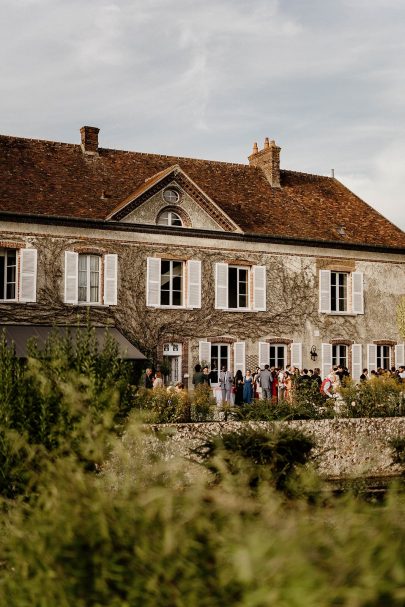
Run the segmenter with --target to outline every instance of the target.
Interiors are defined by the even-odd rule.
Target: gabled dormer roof
[[[77,145],[4,136],[0,136],[0,212],[7,212],[17,216],[24,213],[33,215],[91,219],[103,222],[114,213],[115,209],[153,178],[177,165],[190,181],[244,234],[280,238],[330,242],[346,246],[350,243],[373,246],[405,248],[405,233],[333,178],[284,170],[280,170],[280,187],[272,187],[262,170],[257,166],[98,148],[96,153],[86,153],[82,145]]]
[[[222,229],[228,231],[241,231],[235,222],[190,178],[181,168],[179,164],[175,164],[162,171],[157,173],[148,179],[134,192],[125,198],[106,218],[108,220],[120,221],[125,219],[130,213],[143,204],[152,196],[157,192],[174,181],[182,188],[182,190],[187,192],[196,204],[200,206],[218,225]]]

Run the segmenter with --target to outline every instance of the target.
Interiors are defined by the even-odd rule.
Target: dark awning
[[[43,345],[51,333],[56,331],[64,336],[68,330],[72,338],[75,342],[77,331],[81,329],[77,327],[41,325],[0,325],[0,333],[4,330],[8,344],[14,343],[17,357],[27,357],[27,340],[31,338],[36,338],[39,346]],[[124,337],[116,328],[108,327],[94,327],[95,335],[100,348],[103,347],[107,333],[114,338],[118,346],[120,358],[127,359],[145,360],[145,356]]]

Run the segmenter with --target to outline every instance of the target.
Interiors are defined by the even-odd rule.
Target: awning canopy
[[[39,325],[0,325],[0,333],[4,331],[9,345],[14,344],[17,356],[23,358],[27,356],[27,340],[35,337],[40,347],[44,344],[51,333],[58,332],[63,336],[68,330],[74,343],[76,339],[77,332],[84,329],[76,326],[61,326]],[[101,350],[104,345],[107,333],[115,340],[118,346],[119,356],[124,359],[141,360],[145,360],[146,357],[123,336],[116,328],[110,327],[94,327],[95,336]]]

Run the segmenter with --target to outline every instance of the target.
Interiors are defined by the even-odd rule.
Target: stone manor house
[[[202,361],[235,370],[265,365],[309,367],[319,366],[324,376],[333,364],[344,363],[358,379],[363,367],[373,368],[404,364],[405,352],[396,324],[396,307],[405,290],[405,234],[333,178],[280,169],[280,148],[267,138],[261,150],[256,143],[246,165],[100,148],[97,129],[87,126],[81,128],[81,143],[76,145],[0,135],[0,323],[12,338],[22,327],[24,336],[56,326],[74,326],[88,316],[96,327],[110,326],[130,349],[134,346],[150,359],[163,361],[170,365],[172,381],[189,378],[196,363]]]

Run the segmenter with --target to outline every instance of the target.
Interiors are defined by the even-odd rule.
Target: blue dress
[[[243,399],[244,403],[250,404],[252,402],[253,394],[253,379],[254,378],[250,377],[249,378],[245,377],[244,379],[243,392]]]

